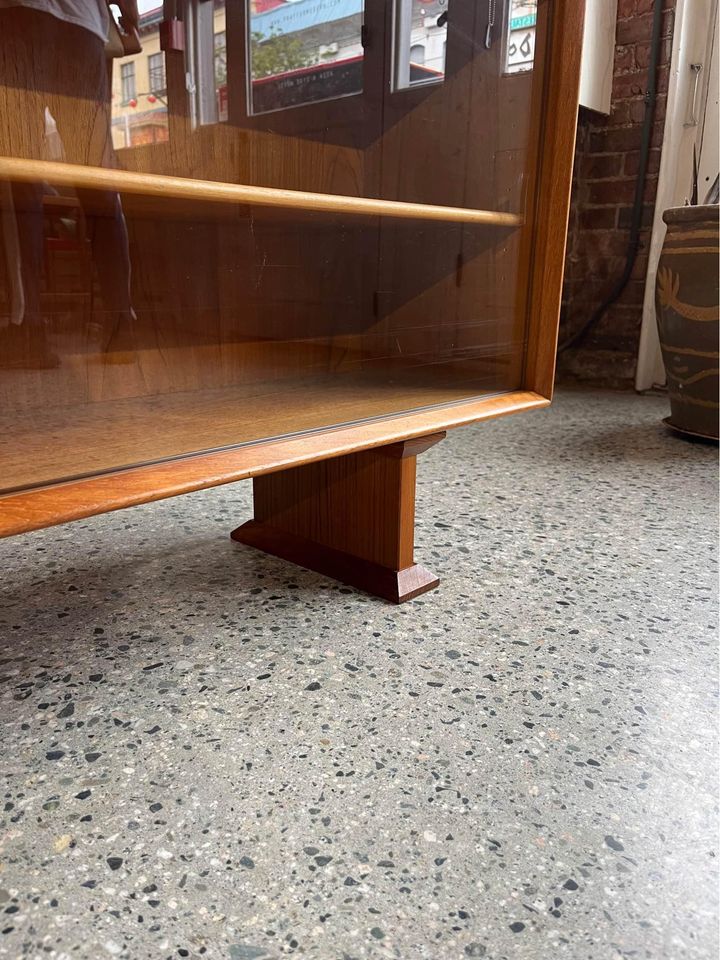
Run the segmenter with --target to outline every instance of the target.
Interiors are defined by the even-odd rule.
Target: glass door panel
[[[328,0],[211,4],[185,0],[140,19],[141,52],[109,57],[100,34],[37,10],[0,7],[0,471],[1,492],[498,393],[520,387],[525,346],[529,192],[539,149],[539,69],[508,72],[511,15],[530,16],[498,0],[489,37],[491,5],[473,0],[393,5],[377,0]],[[206,191],[213,182],[302,192],[300,198],[261,194]],[[536,68],[543,63],[543,22],[533,48]],[[187,178],[190,184],[151,180],[146,174]],[[370,210],[352,203],[359,198],[380,199]],[[89,182],[82,167],[97,168]],[[338,201],[331,211],[322,196]]]

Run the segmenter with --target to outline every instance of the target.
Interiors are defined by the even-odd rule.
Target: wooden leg
[[[411,599],[439,584],[438,578],[413,561],[416,456],[444,438],[444,432],[254,478],[254,518],[231,533],[233,539],[326,575],[396,603]]]

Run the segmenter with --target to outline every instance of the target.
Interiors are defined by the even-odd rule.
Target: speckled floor
[[[716,449],[684,442],[664,432],[664,399],[573,393],[561,395],[551,410],[460,430],[420,459],[417,557],[442,576],[441,589],[397,609],[228,541],[230,528],[251,514],[250,484],[241,484],[0,542],[0,703],[3,737],[0,813],[0,956],[62,960],[205,958],[264,960],[282,957],[524,960],[718,957],[716,550]]]

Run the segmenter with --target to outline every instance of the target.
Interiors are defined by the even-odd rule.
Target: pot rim
[[[683,222],[690,222],[710,220],[717,223],[720,212],[719,204],[708,204],[706,205],[687,205],[668,208],[662,213],[663,221],[667,224]]]

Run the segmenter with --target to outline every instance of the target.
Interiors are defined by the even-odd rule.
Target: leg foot
[[[324,574],[395,603],[409,600],[438,585],[439,579],[414,561],[414,512],[416,456],[445,436],[441,433],[254,478],[255,518],[231,533],[234,540]]]

